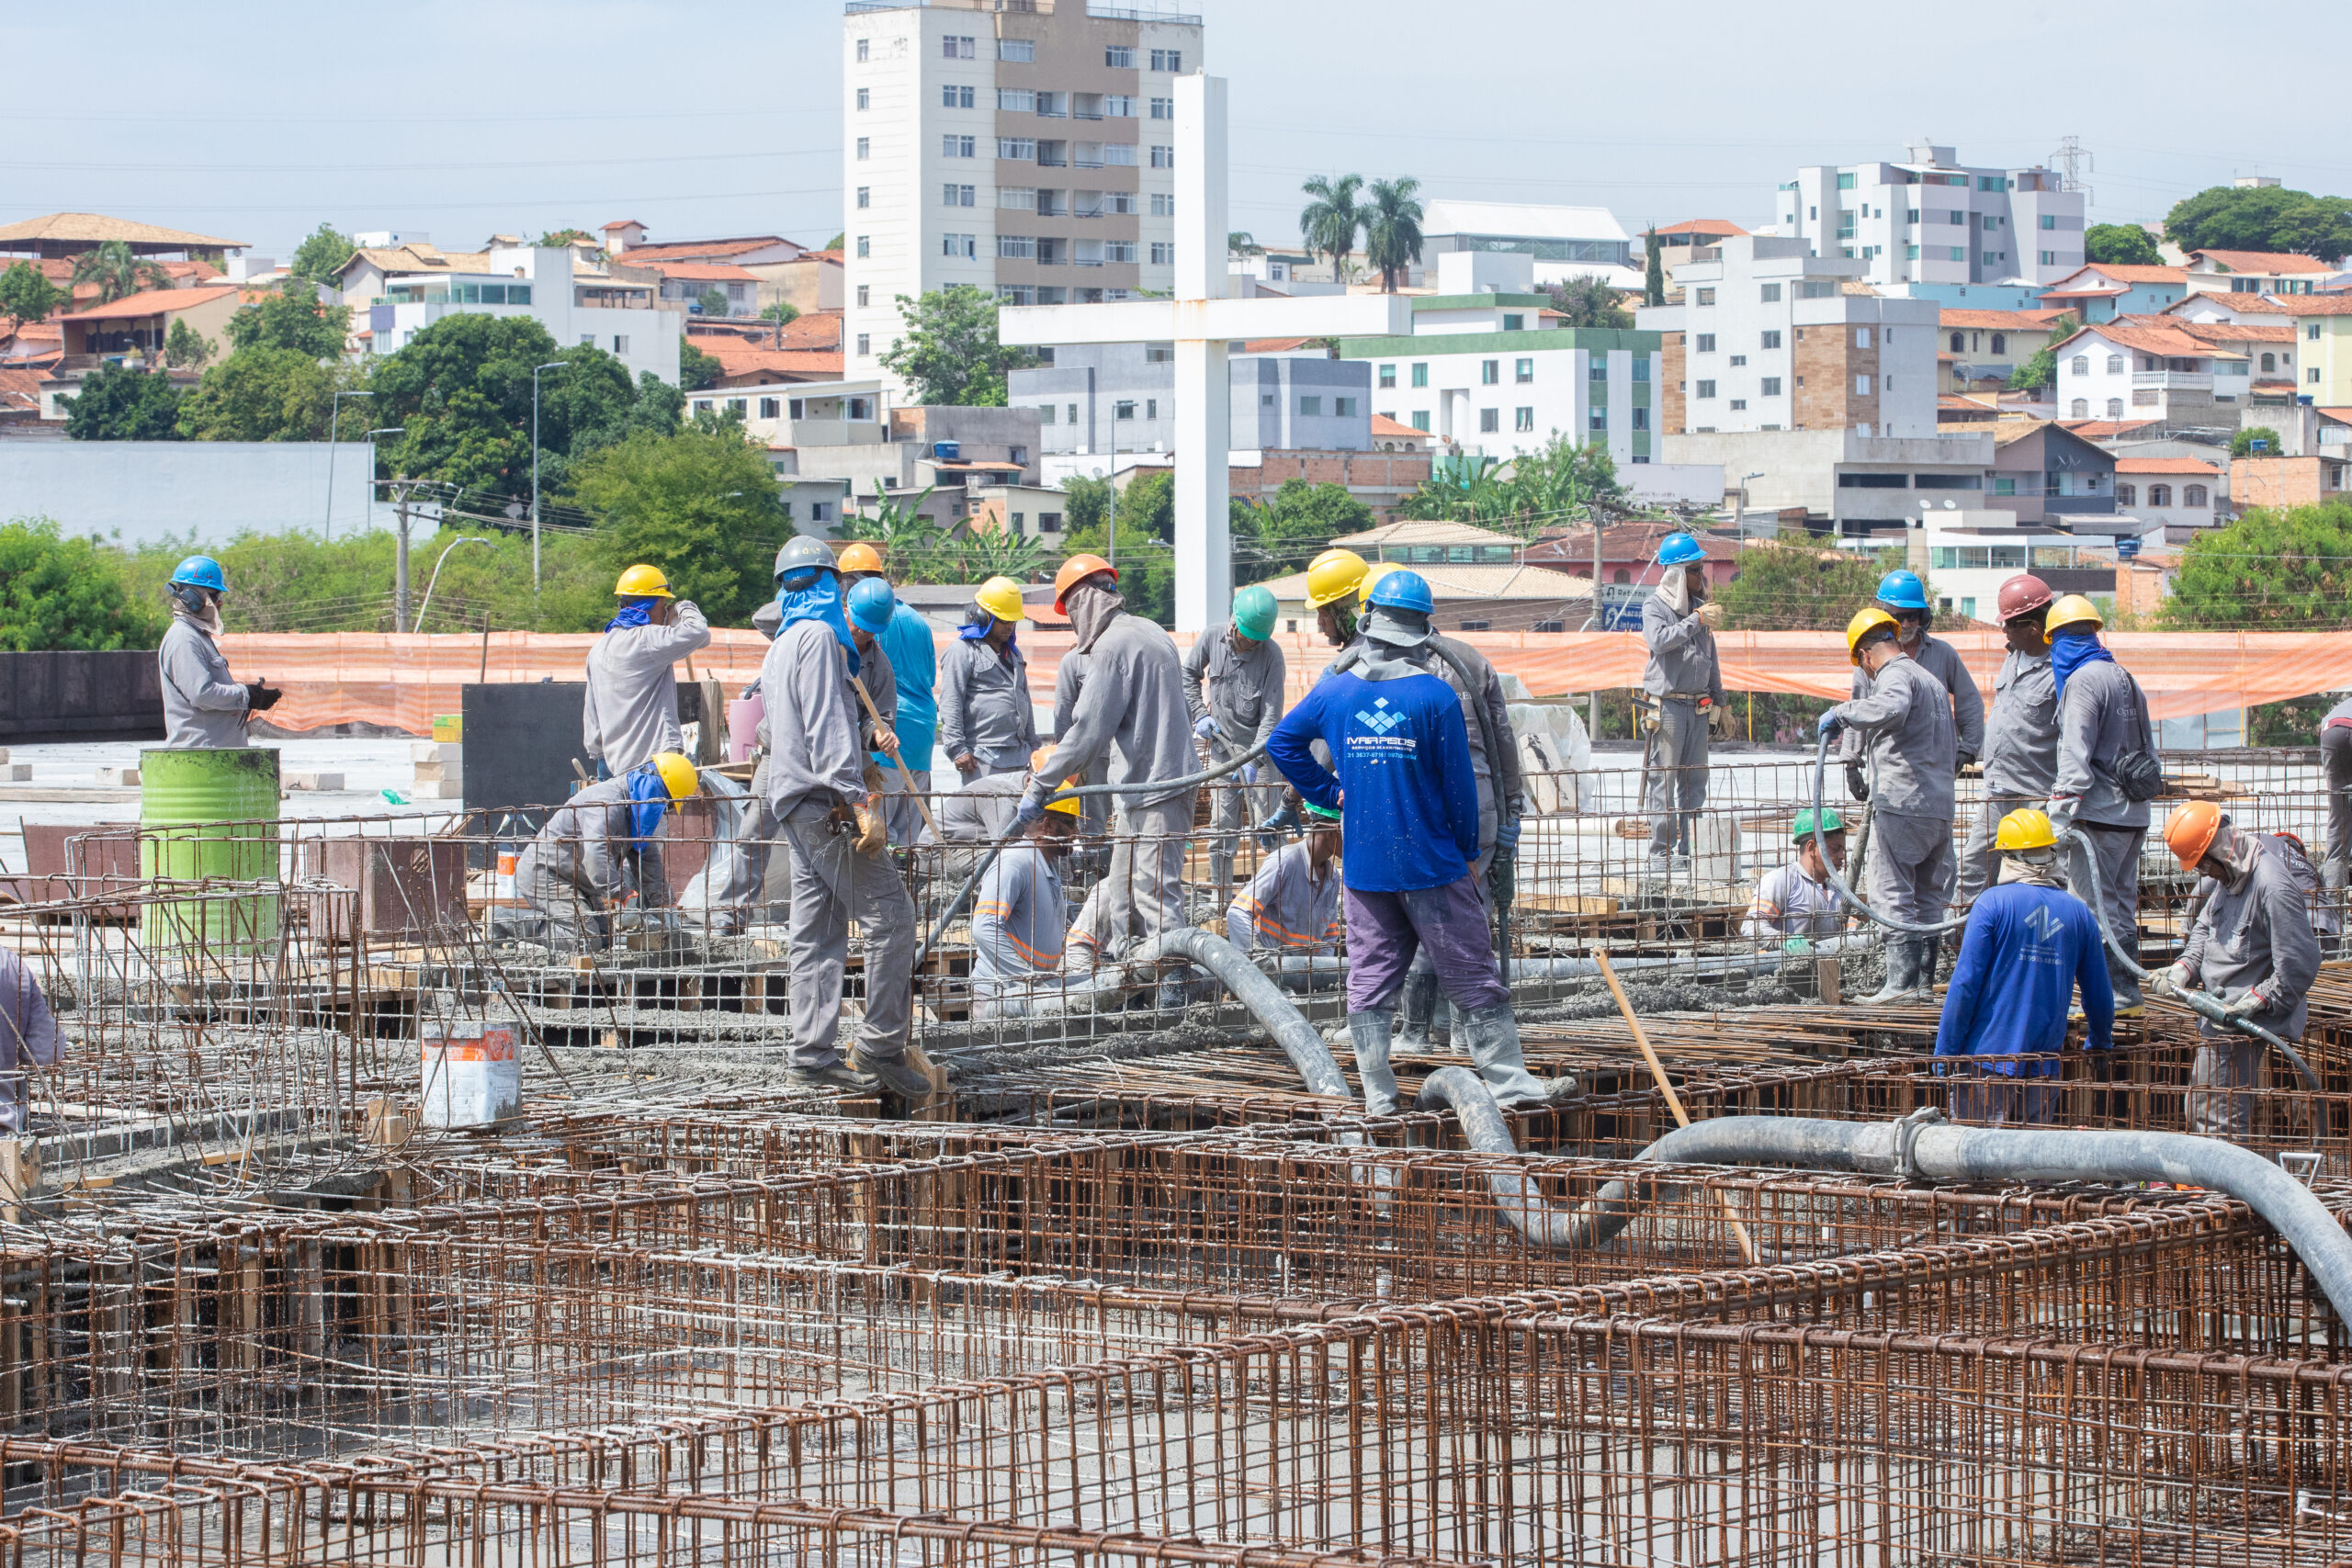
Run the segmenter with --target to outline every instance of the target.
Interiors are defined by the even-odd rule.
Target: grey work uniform
[[[1869,694],[1831,709],[1849,730],[1864,738],[1874,780],[1871,798],[1873,832],[1870,867],[1873,895],[1882,913],[1913,924],[1930,924],[1942,917],[1951,884],[1954,859],[1951,832],[1955,797],[1955,732],[1951,697],[1939,680],[1905,655],[1882,668]]]
[[[1122,610],[1087,649],[1088,671],[1067,726],[1040,776],[1064,779],[1110,757],[1110,783],[1125,785],[1182,779],[1198,772],[1184,698],[1182,659],[1167,631],[1139,615]],[[1100,887],[1100,934],[1109,957],[1122,957],[1129,947],[1189,922],[1181,879],[1187,840],[1193,827],[1196,784],[1120,795],[1111,862]]]
[[[1993,884],[1998,874],[1997,827],[2000,818],[2020,808],[2041,808],[2050,795],[2056,768],[2058,721],[2055,679],[2048,653],[2030,655],[2011,650],[1996,676],[1995,698],[1985,728],[1983,775],[1987,795],[1970,818],[1959,864],[1958,901],[1969,904]]]
[[[2060,741],[2048,809],[2054,825],[2079,827],[2095,855],[2103,904],[2092,906],[2106,929],[2129,954],[2138,951],[2137,900],[2142,849],[2151,816],[2149,804],[2130,800],[2114,779],[2117,758],[2132,748],[2154,750],[2154,738],[2135,681],[2119,665],[2103,660],[2079,666],[2069,678],[2059,704]],[[2131,1006],[2139,994],[2137,979],[2109,952],[2106,957],[2120,1006]],[[2093,896],[2079,846],[2067,856],[2070,891],[2088,904]]]
[[[976,776],[1024,771],[1039,743],[1028,686],[1026,658],[1014,643],[1001,651],[985,639],[957,637],[941,656],[937,695],[939,714],[938,746],[949,761],[969,754],[980,764]]]
[[[1223,763],[1264,742],[1283,716],[1285,660],[1273,640],[1244,641],[1244,649],[1236,650],[1232,634],[1228,631],[1199,636],[1182,659],[1183,693],[1189,716],[1195,725],[1204,716],[1215,719],[1218,732],[1208,743],[1212,762]],[[1214,835],[1209,845],[1212,877],[1220,888],[1231,884],[1234,854],[1240,832],[1271,816],[1281,794],[1272,784],[1247,785],[1236,776],[1221,780],[1212,786]]]
[[[1063,655],[1057,671],[1053,709],[1053,732],[1057,740],[1069,731],[1070,717],[1084,683],[1088,661],[1088,655],[1073,650]],[[1081,838],[1100,840],[1108,834],[1112,812],[1111,796],[1099,795],[1080,797]],[[1098,785],[1109,781],[1107,758],[1098,759],[1081,776],[1085,785]],[[1083,850],[1075,852],[1091,860],[1099,858],[1100,851]]]
[[[602,763],[608,776],[620,776],[662,751],[684,753],[673,664],[711,643],[711,632],[702,613],[689,601],[674,602],[668,624],[628,627],[604,633],[587,658],[582,739],[586,758]],[[724,723],[724,714],[705,716],[703,724]]]
[[[1659,714],[1647,790],[1651,818],[1650,854],[1690,853],[1698,812],[1703,807],[1709,782],[1709,717],[1700,705],[1702,697],[1718,705],[1724,700],[1714,634],[1692,608],[1678,614],[1655,592],[1643,603],[1642,633],[1648,655],[1643,680],[1644,690],[1657,699]]]
[[[1333,953],[1339,934],[1339,910],[1343,887],[1340,863],[1335,857],[1317,874],[1306,841],[1290,842],[1267,860],[1226,910],[1227,940],[1244,952],[1264,952],[1279,956],[1310,956]]]
[[[938,827],[945,850],[941,871],[951,890],[970,875],[988,848],[1010,833],[1029,775],[1010,773],[976,780],[939,798]]]
[[[1816,882],[1807,876],[1796,861],[1791,861],[1761,878],[1743,926],[1743,934],[1751,940],[1765,941],[1801,936],[1810,938],[1835,935],[1842,930],[1848,918],[1842,898],[1826,880]]]
[[[1947,690],[1955,728],[1956,770],[1982,756],[1984,741],[1984,710],[1979,689],[1958,651],[1949,643],[1923,630],[1918,648],[1905,655]],[[1868,695],[1872,688],[1871,679],[1858,667],[1852,679],[1851,694],[1857,699]],[[1849,750],[1846,758],[1853,761],[1860,753]]]
[[[2332,895],[2340,897],[2352,878],[2352,698],[2333,706],[2323,720],[2319,733],[2322,774],[2327,805],[2325,847],[2321,864],[2323,886]]]
[[[975,892],[971,922],[974,947],[970,983],[973,1019],[1018,1018],[1035,1010],[1039,1001],[1060,998],[1069,982],[1061,968],[1068,915],[1065,894],[1054,861],[1032,841],[1010,844],[991,865]]]
[[[2266,835],[2241,835],[2256,846],[2255,861],[2236,886],[2213,880],[2180,958],[2205,991],[2225,1003],[2259,989],[2267,1005],[2248,1021],[2290,1042],[2299,1041],[2308,1019],[2307,992],[2320,967],[2319,943],[2312,931],[2303,892],[2297,884],[2284,847]],[[2188,1100],[2188,1132],[2203,1135],[2243,1140],[2251,1128],[2252,1089],[2259,1084],[2266,1043],[2200,1018],[2201,1044],[2196,1056]]]
[[[158,660],[166,728],[166,749],[237,749],[249,745],[246,728],[250,694],[246,687],[231,680],[229,665],[208,630],[176,609],[159,646]]]
[[[772,743],[764,777],[771,810],[791,849],[791,912],[788,923],[790,1066],[806,1070],[837,1066],[849,920],[857,920],[864,943],[865,1012],[857,1031],[858,1050],[872,1062],[902,1058],[910,1023],[915,911],[906,887],[887,857],[860,854],[834,815],[835,808],[866,799],[865,750],[854,694],[849,686],[846,651],[825,623],[811,619],[787,625],[770,647],[761,671]]]
[[[1485,874],[1492,860],[1498,826],[1505,810],[1514,818],[1524,814],[1523,777],[1499,675],[1489,661],[1471,645],[1434,632],[1419,654],[1428,671],[1450,686],[1462,703],[1479,806],[1479,851],[1472,868],[1483,905],[1489,901]],[[1486,736],[1490,725],[1503,755],[1498,759],[1488,757]],[[1472,689],[1467,689],[1447,651],[1469,670]]]
[[[555,811],[516,863],[516,896],[545,923],[544,939],[553,953],[597,951],[610,944],[612,907],[631,892],[646,906],[667,902],[667,888],[659,873],[659,860],[650,860],[634,838],[629,781],[625,775],[583,785]]]
[[[0,948],[0,1130],[13,1134],[25,1130],[28,1095],[27,1066],[55,1065],[60,1055],[62,1037],[53,1011],[21,956],[12,949]]]

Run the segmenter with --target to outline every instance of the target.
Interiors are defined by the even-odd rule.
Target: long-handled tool
[[[936,840],[944,839],[922,795],[916,787],[910,771],[907,770],[895,752],[885,753],[892,767],[905,782],[908,792],[914,800],[925,823]],[[861,679],[854,674],[850,680],[871,721],[877,730],[888,729]]]

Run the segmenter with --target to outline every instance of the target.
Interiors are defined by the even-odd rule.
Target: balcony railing
[[[2134,372],[2132,378],[2133,389],[2154,389],[2172,390],[2212,390],[2215,378],[2210,373],[2165,370],[2154,372]]]
[[[934,8],[1012,14],[1035,14],[1035,0],[845,0],[844,14],[854,16],[875,12],[912,8]],[[1197,27],[1204,21],[1200,15],[1147,8],[1114,8],[1088,6],[1087,15],[1092,18]]]

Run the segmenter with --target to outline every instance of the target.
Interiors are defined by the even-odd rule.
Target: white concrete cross
[[[1000,338],[1007,344],[1035,346],[1170,341],[1174,346],[1176,624],[1179,630],[1198,631],[1221,626],[1229,614],[1232,588],[1229,529],[1229,344],[1255,338],[1409,335],[1409,302],[1397,296],[1342,295],[1283,299],[1228,299],[1226,79],[1194,74],[1176,79],[1176,276],[1174,298],[1081,305],[1012,307],[1000,312]]]

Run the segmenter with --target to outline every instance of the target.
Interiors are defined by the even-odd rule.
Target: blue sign
[[[1600,629],[1613,631],[1639,631],[1641,625],[1643,605],[1653,591],[1650,585],[1626,584],[1604,584],[1600,587],[1600,602],[1597,623]]]
[[[2140,552],[2142,543],[2137,537],[2119,536],[2116,541],[2116,551],[2119,558],[2125,560],[2135,558]]]

